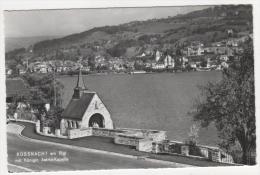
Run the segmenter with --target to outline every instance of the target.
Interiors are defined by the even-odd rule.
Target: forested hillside
[[[252,6],[240,5],[242,6],[217,6],[199,11],[195,11],[184,15],[179,15],[162,19],[153,19],[145,21],[136,21],[116,26],[109,26],[99,27],[83,32],[56,39],[42,41],[37,43],[32,46],[33,53],[30,57],[43,57],[48,60],[57,59],[66,59],[75,60],[79,57],[88,58],[97,55],[101,55],[108,59],[111,57],[115,57],[132,58],[144,52],[152,52],[156,49],[165,50],[169,50],[175,52],[176,48],[183,48],[190,44],[191,41],[199,41],[206,45],[227,38],[228,36],[227,30],[232,29],[235,37],[241,33],[252,33]],[[17,50],[14,52],[9,52],[5,55],[7,59],[13,59],[17,54]],[[27,51],[20,49],[19,55]]]

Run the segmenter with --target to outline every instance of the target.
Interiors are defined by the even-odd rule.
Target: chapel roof
[[[66,108],[63,112],[62,114],[62,118],[73,119],[77,120],[81,120],[84,114],[91,102],[93,98],[96,93],[94,92],[84,92],[81,97],[77,99],[73,98],[70,101]]]

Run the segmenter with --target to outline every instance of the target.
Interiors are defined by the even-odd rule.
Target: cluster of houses
[[[205,46],[201,41],[195,41],[191,42],[189,46],[184,48],[181,50],[182,56],[177,56],[174,54],[163,53],[162,51],[158,50],[155,51],[153,60],[146,61],[144,64],[146,68],[151,68],[156,70],[160,69],[175,68],[178,62],[181,69],[189,67],[195,70],[219,70],[228,67],[231,61],[231,57],[233,61],[237,59],[237,55],[241,55],[243,53],[243,49],[240,45],[249,39],[253,37],[251,33],[238,38],[231,38],[223,40],[219,42],[214,42],[207,46]],[[146,57],[145,53],[144,53],[138,57]],[[228,31],[231,32],[233,31]]]
[[[64,72],[74,71],[78,70],[78,69],[80,66],[83,71],[90,71],[90,67],[89,67],[87,62],[81,61],[77,61],[77,62],[69,60],[64,61],[56,60],[53,60],[49,61],[38,61],[28,64],[28,62],[23,64],[18,64],[16,67],[16,69],[19,75],[25,74],[26,72],[35,73],[40,73],[44,74],[48,73],[57,72],[59,73]],[[13,72],[14,71],[7,67],[6,72],[7,75],[11,75]]]
[[[96,54],[92,59],[83,59],[82,57],[75,61],[69,60],[57,60],[43,61],[44,59],[29,63],[27,58],[26,60],[16,66],[18,74],[23,74],[27,72],[46,73],[54,72],[66,73],[77,70],[80,66],[83,72],[97,71],[102,70],[102,71],[123,72],[138,70],[145,70],[147,69],[152,70],[181,69],[189,68],[193,70],[219,70],[228,67],[232,57],[234,61],[237,57],[237,55],[241,55],[243,51],[241,44],[248,40],[249,38],[253,38],[252,34],[247,33],[235,38],[230,37],[221,41],[205,44],[200,41],[192,41],[188,46],[181,49],[178,56],[172,51],[163,52],[163,49],[153,49],[151,48],[142,52],[138,55],[132,58],[118,57],[107,57],[101,54]],[[6,72],[7,76],[12,74],[13,70],[7,67]],[[228,30],[229,34],[233,34],[233,30]]]
[[[118,72],[123,71],[129,70],[133,70],[134,68],[134,61],[130,61],[121,57],[114,57],[108,59],[108,60],[103,56],[99,55],[95,57],[95,67],[93,68],[102,68],[106,70]]]
[[[158,70],[173,69],[178,67],[180,69],[184,69],[190,67],[190,69],[197,70],[197,71],[202,70],[202,68],[210,70],[220,70],[220,69],[228,67],[230,55],[225,54],[221,55],[211,54],[212,55],[207,55],[203,52],[199,52],[199,54],[195,54],[192,56],[186,56],[188,55],[180,56],[176,56],[168,54],[162,54],[164,53],[158,50],[157,50],[155,54],[155,56],[154,60],[149,60],[145,62],[139,61],[138,60],[138,64],[142,64],[146,67],[144,68],[149,68],[153,70]],[[178,61],[178,66],[177,64]]]
[[[132,61],[128,61],[123,58],[115,57],[109,59],[109,60],[105,59],[105,57],[101,55],[98,55],[94,57],[94,62],[91,66],[88,60],[86,60],[80,59],[76,61],[68,60],[59,60],[41,61],[37,61],[29,63],[28,64],[28,60],[27,60],[22,63],[18,64],[15,68],[16,72],[20,75],[27,73],[27,72],[32,73],[38,73],[45,74],[55,72],[59,73],[63,73],[76,72],[80,67],[83,73],[84,72],[88,72],[98,70],[105,70],[118,72],[127,70],[128,69],[134,70],[134,62]],[[13,69],[7,67],[6,69],[6,73],[7,75],[11,75],[15,72],[14,71]]]
[[[70,60],[62,61],[58,60],[54,60],[52,61],[34,62],[29,64],[28,68],[29,72],[45,73],[54,72],[52,71],[58,72],[62,72],[75,71],[80,67],[82,67],[83,70],[89,71],[89,65],[88,67],[86,62],[84,65],[84,62],[82,63],[78,61],[79,62],[75,62]]]

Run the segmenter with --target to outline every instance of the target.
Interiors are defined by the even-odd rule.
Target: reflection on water
[[[192,118],[189,114],[192,110],[195,98],[199,96],[200,92],[197,86],[205,84],[209,81],[217,81],[221,79],[221,72],[192,72],[190,73],[179,73],[175,74],[165,73],[158,74],[114,75],[89,75],[84,77],[85,83],[89,89],[97,92],[111,113],[116,127],[124,127],[157,129],[166,130],[168,134],[168,138],[182,141],[186,138],[189,131],[189,128],[192,124]],[[64,97],[63,106],[65,107],[68,103],[72,95],[76,82],[76,76],[72,77],[62,77],[59,79],[64,85]],[[217,139],[214,127],[211,127],[206,130],[204,129],[200,130],[200,135],[199,139],[200,143],[214,145]]]

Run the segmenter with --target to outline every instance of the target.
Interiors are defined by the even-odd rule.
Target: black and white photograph
[[[217,167],[257,167],[257,153],[255,75],[254,4],[233,4],[183,5],[122,7],[33,9],[3,9],[4,38],[3,59],[3,88],[5,92],[3,106],[5,111],[2,116],[4,132],[6,136],[6,164],[7,173],[45,172],[102,170],[153,169],[185,169]]]

